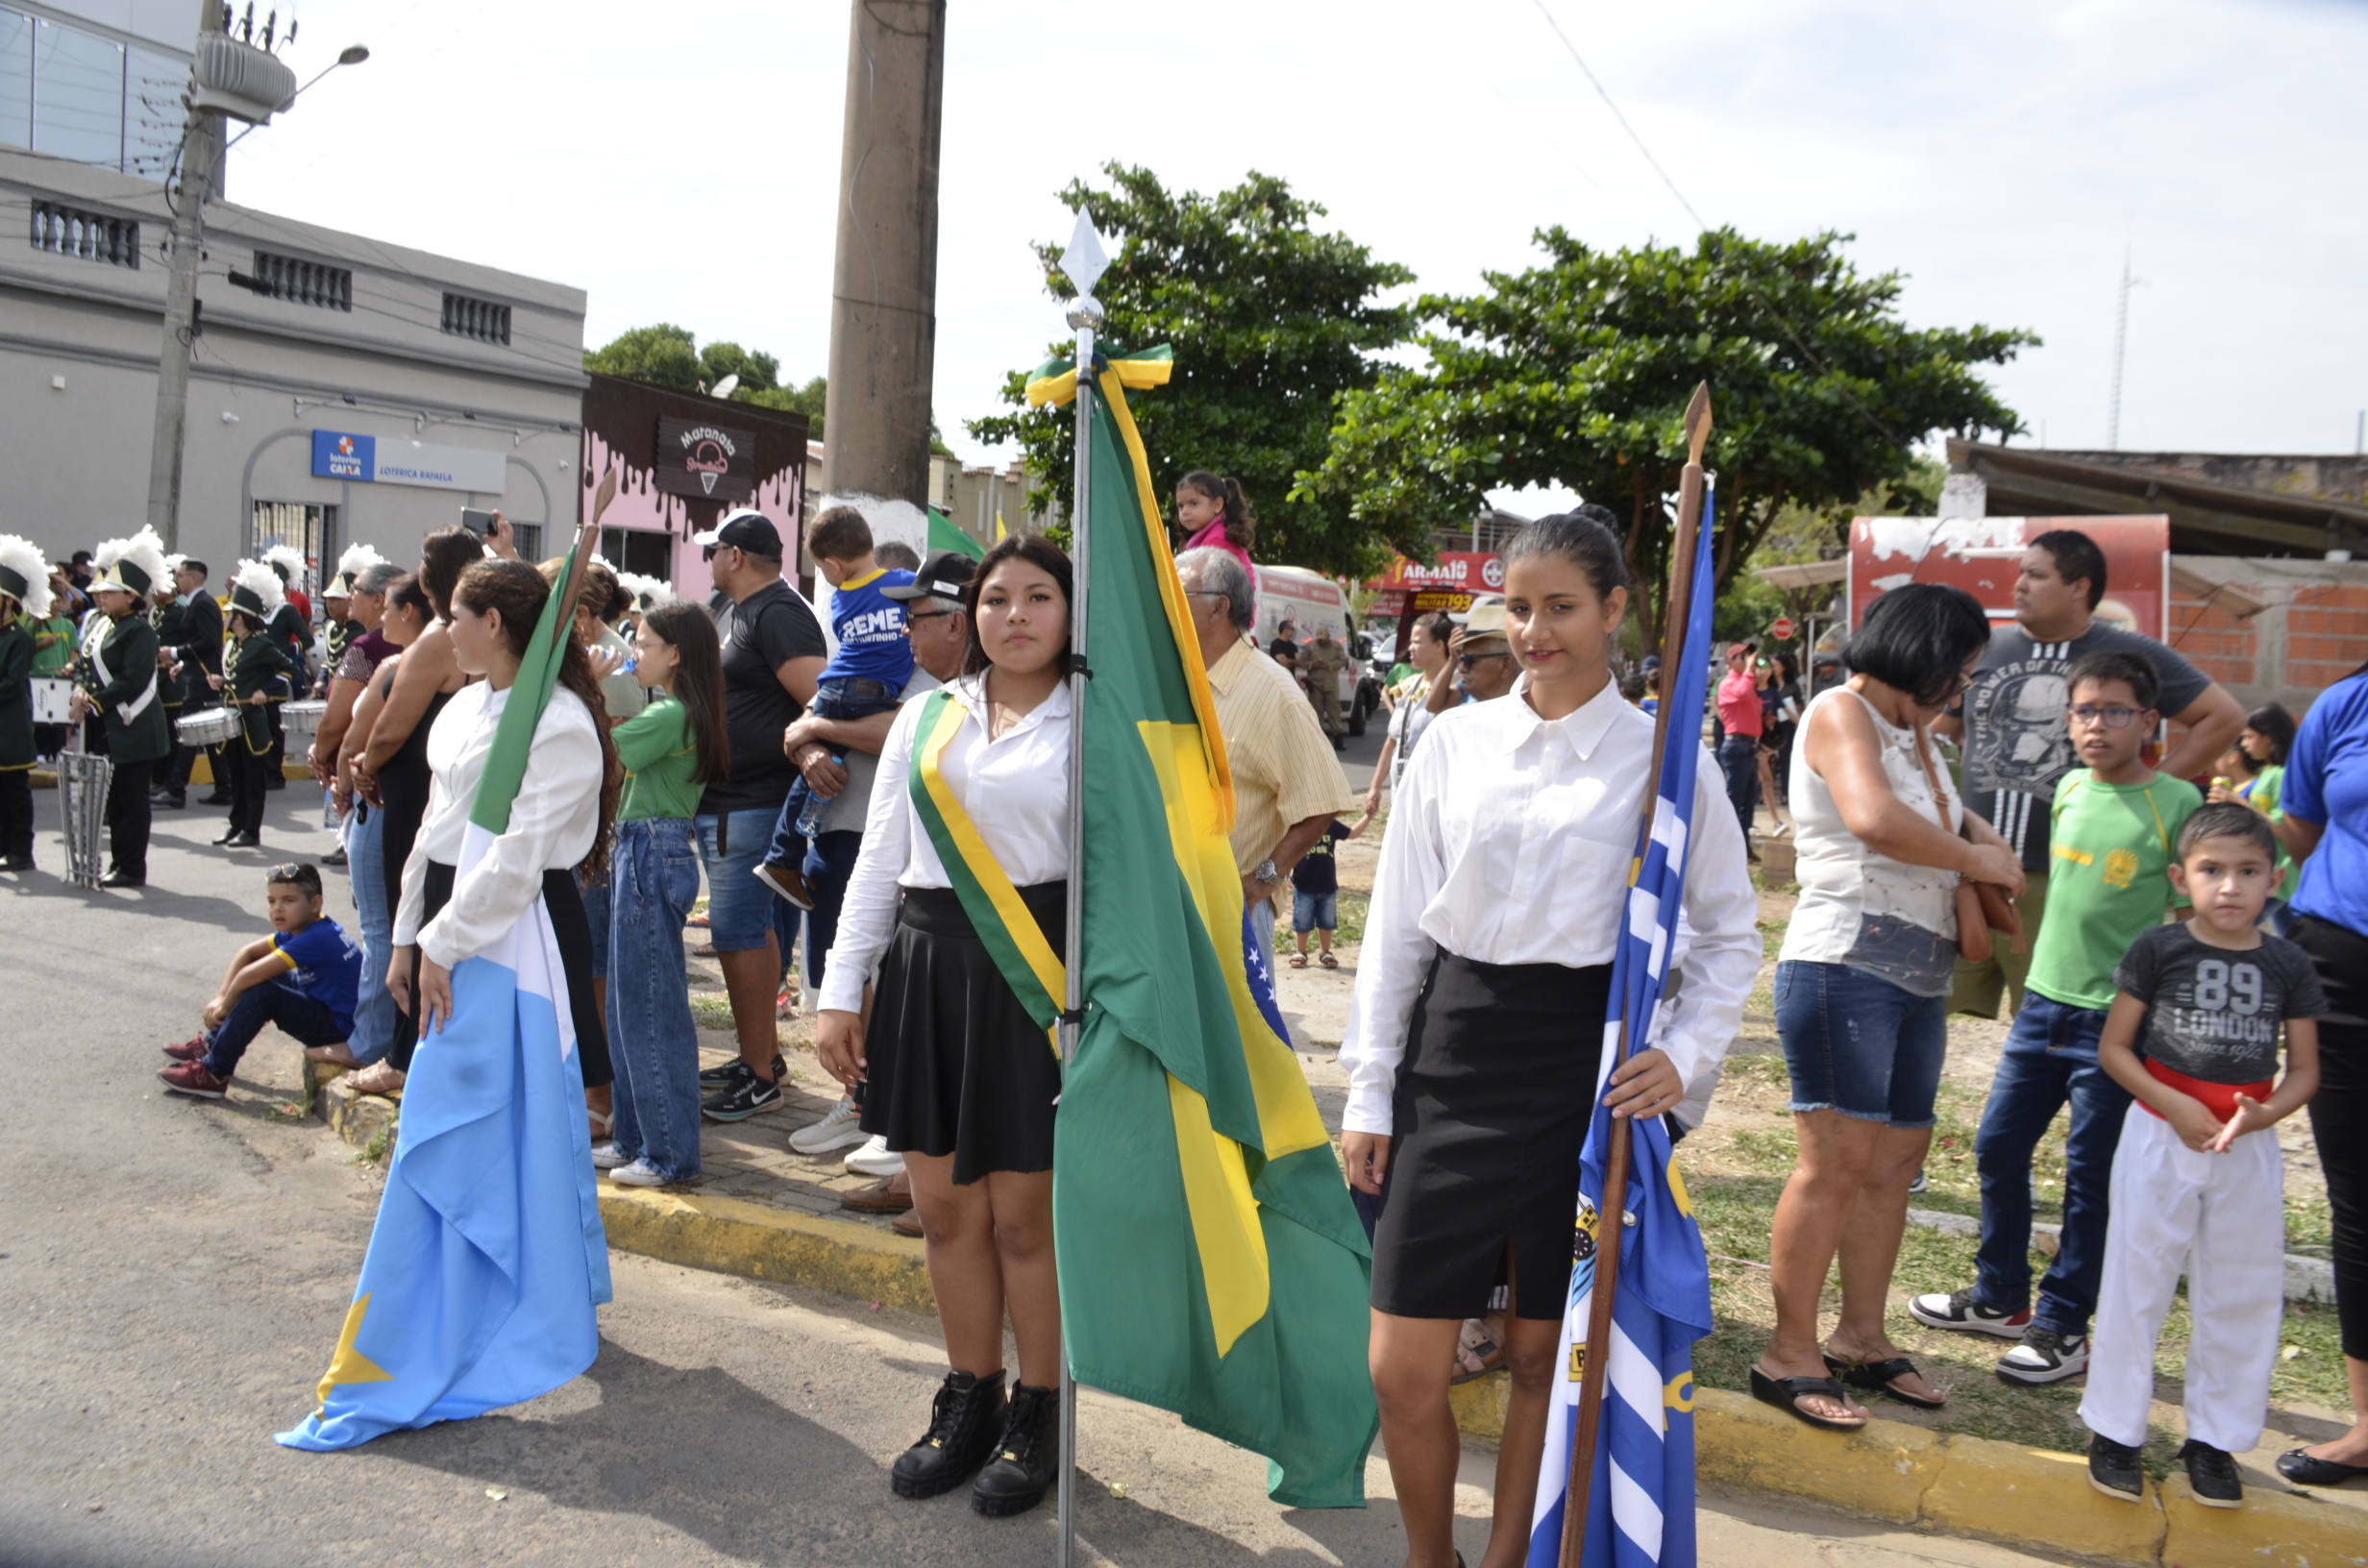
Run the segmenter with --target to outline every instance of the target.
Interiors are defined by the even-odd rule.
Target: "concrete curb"
[[[1852,1434],[1818,1431],[1740,1393],[1696,1388],[1697,1476],[1708,1485],[1787,1496],[1865,1516],[2055,1554],[2075,1554],[2141,1568],[2368,1568],[2368,1513],[2296,1495],[2250,1487],[2241,1510],[2211,1509],[2193,1503],[2182,1474],[2136,1504],[2107,1498],[2090,1486],[2084,1458],[1880,1420]],[[697,1191],[621,1188],[603,1182],[601,1213],[611,1246],[681,1265],[806,1287],[926,1314],[936,1310],[921,1243],[873,1227]],[[1501,1438],[1510,1383],[1503,1372],[1450,1389],[1459,1427],[1469,1437],[1492,1442]],[[394,1123],[396,1106],[381,1096],[358,1095],[333,1080],[320,1100],[340,1137],[362,1146]]]
[[[2290,1301],[2331,1304],[2334,1301],[2334,1280],[2331,1261],[2289,1253],[2284,1256],[2284,1298]],[[1978,1217],[1956,1213],[1911,1208],[1907,1213],[1910,1224],[1961,1237],[1978,1237],[1981,1229]],[[2032,1226],[2035,1247],[2044,1237],[2044,1250],[2052,1257],[2060,1239],[2060,1225],[2039,1221]]]

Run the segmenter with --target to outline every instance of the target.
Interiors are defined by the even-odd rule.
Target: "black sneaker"
[[[1968,1288],[1946,1294],[1932,1293],[1914,1296],[1910,1303],[1911,1315],[1927,1327],[1956,1332],[1982,1333],[2011,1339],[2021,1339],[2032,1319],[2029,1308],[2010,1313],[1982,1305]]]
[[[1928,1170],[1920,1165],[1908,1189],[1912,1195],[1928,1191]]]
[[[2124,1445],[2099,1434],[2092,1433],[2088,1454],[2088,1472],[2092,1486],[2107,1496],[2134,1502],[2143,1501],[2145,1494],[2139,1449]]]
[[[720,1090],[703,1101],[702,1112],[708,1118],[723,1122],[736,1122],[757,1114],[781,1109],[785,1101],[777,1083],[758,1076],[742,1063],[735,1063],[736,1072]],[[775,1071],[779,1072],[779,1060],[777,1056]]]
[[[2190,1437],[2176,1456],[2183,1462],[2195,1501],[2207,1507],[2232,1509],[2242,1507],[2243,1486],[2231,1454]]]
[[[2025,1331],[2021,1344],[2001,1359],[1995,1369],[2000,1379],[2012,1384],[2036,1385],[2057,1383],[2084,1372],[2089,1361],[2089,1341],[2085,1335],[2065,1335],[2035,1324]]]
[[[743,1065],[739,1058],[735,1057],[718,1065],[703,1068],[698,1075],[699,1082],[710,1090],[733,1081],[743,1068]]]

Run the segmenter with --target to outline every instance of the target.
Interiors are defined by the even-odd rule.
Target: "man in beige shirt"
[[[1179,555],[1177,566],[1213,691],[1236,789],[1236,821],[1230,840],[1247,906],[1269,901],[1289,882],[1289,870],[1334,819],[1352,810],[1355,802],[1332,747],[1294,677],[1248,640],[1256,606],[1249,574],[1227,551],[1204,547]],[[1272,919],[1252,921],[1270,971],[1272,966]]]

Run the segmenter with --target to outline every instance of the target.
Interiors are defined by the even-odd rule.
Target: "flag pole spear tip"
[[[1700,465],[1713,422],[1712,410],[1707,382],[1697,384],[1686,410],[1684,421],[1688,439],[1689,462],[1693,465]]]

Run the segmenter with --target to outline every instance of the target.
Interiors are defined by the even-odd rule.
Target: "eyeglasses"
[[[1492,652],[1469,653],[1460,655],[1455,662],[1460,669],[1468,670],[1476,665],[1491,660],[1510,657],[1509,650],[1500,650]]]
[[[2091,726],[2101,723],[2107,727],[2116,730],[2126,728],[2142,710],[2120,705],[2101,706],[2090,704],[2081,704],[2070,708],[2070,721],[2074,725]]]
[[[310,866],[301,863],[284,863],[268,868],[266,873],[266,883],[299,884],[304,879],[304,873],[314,870]]]

